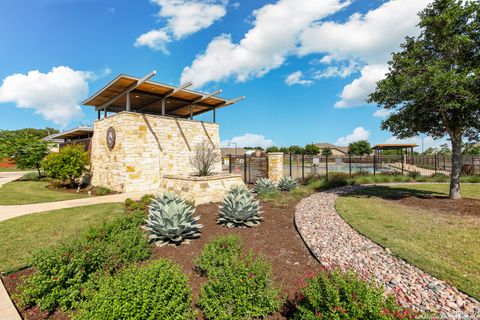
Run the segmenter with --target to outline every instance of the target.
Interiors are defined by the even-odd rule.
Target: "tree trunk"
[[[460,184],[461,167],[462,163],[461,164],[462,157],[461,153],[462,139],[461,134],[459,137],[455,137],[451,136],[452,150],[452,164],[450,184],[450,192],[449,197],[454,200],[461,199]]]
[[[37,163],[36,168],[37,169],[39,178],[43,177],[41,175],[40,168],[40,167]]]

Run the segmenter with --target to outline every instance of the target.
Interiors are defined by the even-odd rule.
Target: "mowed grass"
[[[19,217],[0,222],[0,272],[5,272],[12,271],[27,265],[31,252],[39,248],[43,248],[69,238],[78,236],[83,231],[90,226],[97,225],[121,216],[124,212],[124,205],[119,203],[111,203],[109,204],[102,204],[49,211],[41,213],[37,213]]]
[[[0,187],[0,205],[12,205],[29,204],[47,202],[59,201],[89,197],[85,194],[65,192],[47,189],[48,182],[42,181],[13,181]]]
[[[336,203],[337,211],[349,224],[361,233],[382,246],[390,248],[392,252],[410,263],[435,276],[455,286],[461,290],[475,297],[480,299],[480,216],[463,216],[432,210],[410,207],[388,199],[416,195],[448,195],[448,185],[402,185],[393,187],[372,187],[362,190],[350,195],[340,197]],[[462,191],[464,197],[480,198],[480,186],[464,185]]]

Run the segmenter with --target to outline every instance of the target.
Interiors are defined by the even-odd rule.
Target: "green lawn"
[[[11,172],[28,171],[32,171],[37,169],[20,169],[15,167],[13,168],[0,168],[0,172]]]
[[[460,289],[479,299],[480,296],[480,216],[460,216],[453,213],[448,213],[410,207],[391,200],[400,197],[416,195],[446,195],[448,191],[448,185],[401,185],[393,187],[371,187],[357,192],[351,195],[340,197],[336,203],[337,210],[341,216],[357,230],[382,246],[390,248],[394,254],[439,278],[456,286]],[[462,192],[464,197],[471,197],[480,198],[480,185],[462,185]]]
[[[27,204],[57,201],[75,199],[87,197],[89,195],[78,193],[63,192],[47,189],[48,182],[42,181],[16,181],[5,184],[0,188],[0,205],[14,205]]]
[[[97,225],[105,221],[111,220],[124,214],[124,208],[123,204],[117,203],[112,204],[103,204],[50,211],[41,213],[37,213],[15,218],[0,222],[0,272],[11,271],[27,265],[30,252],[36,249],[46,247],[59,241],[74,237],[90,226]]]

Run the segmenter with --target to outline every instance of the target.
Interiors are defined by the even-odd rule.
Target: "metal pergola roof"
[[[156,74],[155,70],[143,78],[139,78],[127,75],[121,74],[92,96],[83,102],[84,105],[90,106],[94,106],[97,111],[101,110],[115,112],[128,111],[185,118],[194,116],[233,104],[240,100],[244,99],[244,97],[230,100],[215,96],[221,93],[221,89],[209,94],[193,91],[187,89],[192,83],[187,83],[177,87],[148,80]]]

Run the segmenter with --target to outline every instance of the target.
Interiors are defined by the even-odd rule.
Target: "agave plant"
[[[148,207],[149,211],[148,219],[145,220],[147,224],[143,228],[150,233],[149,237],[150,241],[155,242],[157,246],[163,246],[167,244],[180,244],[185,241],[187,243],[190,239],[197,238],[200,234],[199,229],[204,226],[198,223],[200,216],[193,217],[195,209],[192,205],[187,203],[183,198],[171,193],[164,194],[155,196]]]
[[[262,220],[260,209],[259,201],[255,200],[251,192],[244,187],[235,187],[225,197],[223,201],[223,206],[220,207],[219,217],[217,222],[230,228],[235,227],[252,227],[258,225]]]
[[[276,187],[275,183],[267,178],[260,178],[255,181],[254,190],[255,192],[259,194],[262,193],[267,193],[276,191]]]
[[[290,176],[284,176],[279,180],[278,185],[278,189],[282,191],[290,191],[296,189],[298,185],[297,180]]]

